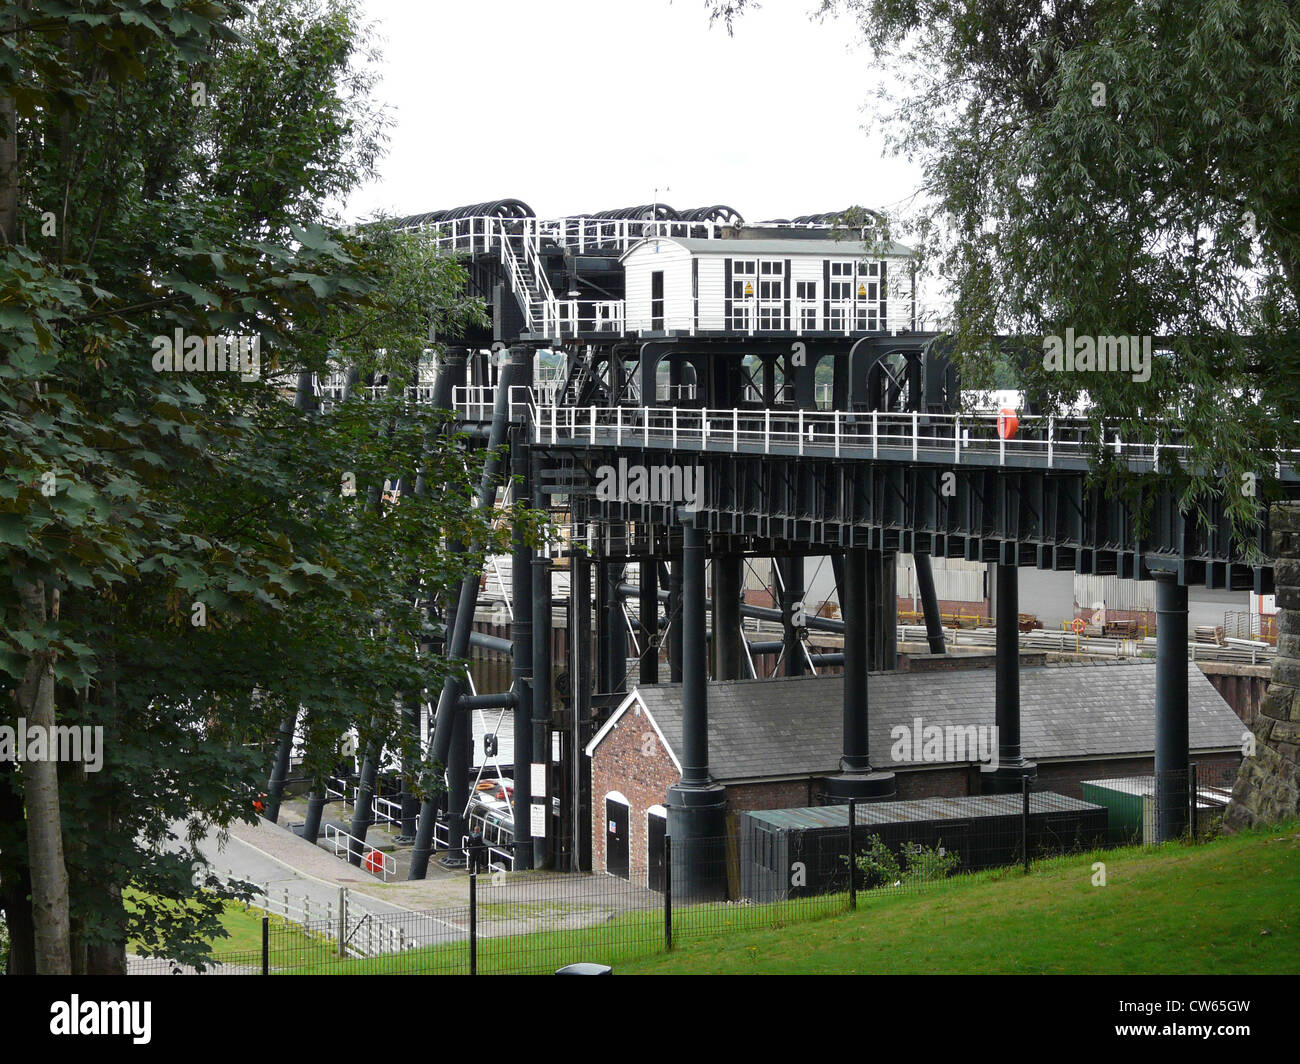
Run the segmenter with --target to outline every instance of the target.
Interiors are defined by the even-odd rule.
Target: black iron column
[[[639,668],[639,681],[643,686],[659,683],[659,619],[658,574],[655,560],[649,556],[641,558],[640,567],[640,618],[643,642]]]
[[[670,668],[670,683],[682,683],[683,636],[682,631],[682,557],[678,555],[672,559],[668,583],[668,621],[669,625],[668,656]]]
[[[1187,826],[1189,798],[1188,770],[1189,756],[1188,685],[1188,599],[1186,586],[1173,574],[1159,574],[1156,578],[1157,643],[1155,747],[1154,769],[1156,793],[1156,841],[1163,842],[1178,838]]]
[[[349,830],[350,835],[361,843],[365,841],[369,825],[374,822],[374,799],[378,766],[383,754],[383,746],[381,742],[366,743],[360,775],[357,798]],[[349,841],[349,862],[354,865],[360,865],[363,855],[360,848]]]
[[[609,562],[602,557],[595,562],[595,605],[595,637],[596,641],[595,662],[595,691],[605,693],[612,690],[613,681],[610,675],[610,642],[611,634],[608,622],[611,584],[608,576]]]
[[[458,860],[466,857],[462,838],[468,834],[468,823],[466,812],[469,800],[473,758],[471,716],[469,712],[452,706],[453,714],[447,760],[448,782],[448,820],[450,855]]]
[[[296,708],[281,721],[276,752],[268,787],[265,817],[273,823],[278,822],[279,811],[290,767],[293,738],[299,712]]]
[[[403,843],[413,843],[416,832],[420,801],[411,788],[419,773],[420,726],[420,711],[418,696],[403,692],[401,696],[403,728],[407,745],[402,752],[402,788],[399,796],[400,816],[399,835],[395,841]],[[416,756],[410,756],[412,743]]]
[[[695,525],[695,514],[681,513],[684,528],[682,598],[683,650],[681,780],[667,789],[668,828],[672,839],[672,879],[675,896],[699,900],[726,896],[725,844],[725,789],[711,780],[708,761],[705,576],[706,533]]]
[[[774,559],[773,564],[778,568],[780,588],[780,606],[782,617],[784,675],[789,677],[805,675],[806,665],[803,635],[805,628],[801,614],[804,609],[804,562],[801,556],[792,555],[787,557]]]
[[[532,869],[533,848],[530,839],[531,800],[533,661],[533,551],[525,540],[521,526],[517,521],[512,529],[512,679],[516,703],[513,709],[513,739],[514,767],[513,780],[514,870]],[[514,498],[529,505],[532,501],[531,468],[527,426],[517,426],[511,432],[511,469],[514,479]],[[512,348],[513,380],[520,385],[531,386],[533,382],[533,351],[527,348]]]
[[[894,670],[897,666],[897,618],[896,565],[894,552],[870,549],[867,553],[866,596],[868,614],[867,623],[869,646],[869,668],[873,670]]]
[[[825,780],[826,796],[833,801],[842,801],[850,798],[879,800],[893,797],[896,792],[896,782],[893,772],[873,772],[869,756],[868,723],[868,666],[870,654],[867,587],[870,553],[866,547],[850,547],[844,551],[839,573],[840,608],[845,621],[843,692],[843,743],[840,773]]]
[[[1015,564],[998,563],[996,569],[995,607],[996,629],[995,722],[997,732],[999,764],[995,771],[981,773],[982,790],[986,793],[1018,793],[1023,789],[1022,778],[1036,778],[1036,765],[1024,759],[1021,752],[1020,723],[1018,571]]]
[[[567,770],[570,783],[570,807],[567,811],[571,828],[570,871],[582,871],[590,868],[591,838],[591,819],[590,776],[586,769],[584,748],[587,740],[592,687],[591,604],[591,564],[581,552],[575,551],[570,557],[570,607],[571,704]]]
[[[719,680],[733,680],[742,678],[746,675],[742,665],[743,651],[741,644],[743,637],[740,611],[743,583],[743,556],[731,554],[718,554],[712,558],[713,586],[713,645],[714,659],[713,678]]]
[[[627,633],[628,629],[623,600],[618,589],[624,578],[625,568],[622,562],[608,561],[600,566],[602,583],[601,600],[602,610],[598,615],[604,655],[603,670],[608,681],[598,688],[605,692],[626,691],[628,644]],[[626,526],[619,522],[610,526],[611,534],[616,537],[626,534]]]
[[[553,636],[551,560],[546,553],[539,551],[533,555],[533,594],[531,603],[533,626],[533,671],[531,748],[533,771],[539,775],[539,783],[549,783],[551,758],[549,725],[552,713],[552,670]],[[550,787],[530,789],[534,805],[541,804],[544,810],[545,835],[533,838],[533,868],[549,867],[553,846],[553,824]],[[540,460],[535,459],[532,476],[533,508],[545,511],[547,502],[542,481]],[[516,840],[525,837],[517,825]]]
[[[931,556],[927,553],[915,553],[913,557],[918,590],[921,601],[930,653],[941,654],[946,652],[946,644],[931,565]]]

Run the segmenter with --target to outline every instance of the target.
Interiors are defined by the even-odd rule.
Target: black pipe
[[[867,712],[868,657],[867,574],[870,552],[864,547],[851,547],[844,551],[843,561],[844,597],[840,604],[847,628],[844,647],[843,719],[842,724],[843,744],[841,767],[844,773],[868,773],[871,769],[868,753]]]
[[[995,684],[995,720],[998,736],[999,763],[997,771],[982,773],[982,788],[985,793],[1015,793],[1023,789],[1023,780],[1035,778],[1037,771],[1036,766],[1022,756],[1020,719],[1018,572],[1017,565],[998,563],[996,574],[994,614],[996,619]]]
[[[1019,616],[1018,605],[1018,568],[1014,565],[998,564],[996,574],[996,663],[995,690],[996,722],[999,739],[999,761],[1005,764],[1015,764],[1020,758]]]
[[[514,644],[512,676],[516,704],[513,715],[514,767],[513,816],[515,840],[513,870],[532,869],[532,846],[522,844],[528,839],[531,813],[533,623],[532,618],[533,583],[532,550],[525,540],[521,523],[516,521],[512,530],[512,573],[513,615],[511,633]],[[531,471],[525,429],[518,428],[511,442],[512,473],[516,480],[516,498],[531,504]],[[523,384],[532,385],[532,351],[516,348],[513,353],[515,373]]]
[[[802,629],[806,627],[807,615],[803,608],[804,586],[804,565],[802,556],[793,555],[772,560],[780,578],[780,607],[783,629],[784,674],[789,677],[805,675],[805,665]]]
[[[765,607],[754,606],[746,603],[739,606],[740,616],[777,621],[783,620],[781,610]],[[845,631],[844,622],[831,619],[809,615],[806,619],[807,628],[823,631],[841,633]],[[624,583],[619,585],[620,595],[636,597],[640,596],[640,589],[635,585]],[[657,593],[660,602],[670,602],[670,612],[672,591],[661,591]],[[705,603],[706,609],[711,609],[714,601],[706,596]]]
[[[315,842],[320,837],[320,826],[324,807],[326,803],[326,796],[317,794],[313,791],[308,797],[306,815],[301,836],[309,841]]]
[[[461,695],[455,703],[458,710],[465,712],[479,710],[507,709],[514,710],[519,704],[519,698],[514,690],[507,692],[477,695]]]
[[[680,554],[673,559],[666,592],[659,592],[658,597],[668,602],[669,643],[670,682],[680,683],[682,678],[683,639],[682,628],[682,564]]]
[[[709,782],[708,755],[707,694],[705,593],[705,535],[693,522],[685,527],[682,560],[682,614],[681,621],[683,640],[682,685],[682,784],[687,785],[704,785]]]
[[[293,736],[299,711],[295,709],[280,722],[279,738],[271,776],[269,780],[265,813],[265,817],[273,823],[277,822],[284,789],[290,766]]]
[[[712,565],[714,592],[712,603],[714,640],[713,645],[714,666],[713,677],[720,680],[736,680],[742,678],[742,653],[741,601],[743,593],[743,557],[733,554],[714,555]]]
[[[419,807],[419,798],[411,789],[418,774],[418,756],[420,734],[419,705],[415,697],[402,693],[402,720],[408,746],[412,745],[417,754],[413,757],[404,749],[402,760],[402,784],[399,796],[400,818],[398,841],[404,843],[413,842],[417,826]]]
[[[725,897],[727,886],[725,851],[725,789],[711,780],[708,761],[707,682],[706,670],[704,568],[708,535],[696,525],[697,515],[687,513],[680,515],[684,533],[682,560],[683,579],[682,596],[683,651],[681,780],[667,789],[668,831],[672,841],[672,867],[670,871],[675,893],[683,899],[701,900]]]
[[[571,725],[569,746],[570,762],[568,767],[572,821],[570,870],[576,872],[590,869],[590,782],[585,771],[584,755],[592,685],[591,596],[592,564],[580,553],[570,558],[570,601],[571,611],[570,630],[572,662],[570,708]]]
[[[364,843],[369,825],[374,821],[373,803],[378,765],[383,753],[383,743],[376,741],[367,745],[363,759],[359,782],[358,794],[349,831],[356,843],[349,839],[348,850],[349,862],[355,866],[360,866],[363,855]]]
[[[1187,774],[1189,759],[1188,688],[1187,653],[1189,623],[1187,589],[1175,575],[1159,575],[1156,580],[1157,643],[1156,662],[1156,709],[1154,765],[1156,796],[1156,840],[1162,842],[1178,838],[1186,828],[1189,793]]]
[[[643,558],[639,566],[642,593],[640,597],[640,627],[644,644],[640,658],[639,681],[642,685],[658,684],[659,649],[658,644],[659,634],[658,577],[656,564],[652,558]]]
[[[607,636],[603,647],[606,655],[605,671],[610,685],[601,689],[608,692],[621,692],[626,690],[628,647],[628,625],[621,598],[618,592],[625,574],[625,566],[620,562],[609,561],[601,567],[605,586],[603,598],[605,610],[600,622],[602,630]],[[611,534],[617,539],[625,535],[625,525],[615,524],[611,529]]]
[[[509,390],[513,378],[512,365],[508,363],[502,369],[495,397],[492,429],[477,498],[478,508],[491,507],[495,497],[495,485],[502,462],[500,451],[505,440],[509,411]],[[436,764],[446,765],[452,741],[454,718],[460,715],[453,708],[463,682],[462,675],[452,674],[444,683],[436,711],[433,740],[427,749],[424,768],[428,771]],[[470,573],[463,580],[459,593],[447,658],[465,659],[470,643],[470,634],[480,581],[480,574]],[[422,803],[415,843],[412,850],[408,879],[417,880],[425,878],[433,840],[433,831],[437,813],[437,801],[430,795]],[[453,846],[459,846],[459,838],[452,838]],[[451,813],[459,813],[452,801]]]
[[[541,767],[542,774],[548,777],[551,760],[549,725],[552,712],[552,674],[553,630],[551,561],[544,553],[535,552],[533,559],[533,678],[531,736],[532,764]],[[545,834],[533,839],[533,868],[550,866],[553,837],[550,792],[547,788],[531,795],[535,804],[543,804]],[[540,510],[546,509],[540,470],[540,459],[534,458],[533,485],[533,507]],[[520,832],[517,827],[515,839],[518,843]]]
[[[930,653],[935,654],[946,654],[946,642],[939,609],[930,556],[926,553],[917,553],[913,555],[918,590],[921,601]]]

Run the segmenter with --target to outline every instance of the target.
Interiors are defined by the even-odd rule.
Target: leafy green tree
[[[106,747],[101,771],[70,765],[0,763],[0,901],[10,933],[10,972],[122,971],[128,937],[149,952],[201,964],[226,889],[195,873],[190,844],[209,830],[247,819],[281,720],[307,706],[310,771],[320,772],[341,733],[356,724],[395,750],[411,741],[393,707],[397,695],[439,686],[449,664],[417,649],[430,638],[427,612],[477,561],[441,547],[449,538],[502,550],[504,535],[471,509],[470,452],[437,413],[388,402],[347,401],[325,415],[291,402],[302,374],[325,370],[332,351],[364,372],[408,373],[431,341],[482,313],[462,299],[464,273],[385,227],[346,233],[330,217],[326,205],[366,175],[382,144],[383,120],[370,110],[366,31],[348,0],[269,0],[253,9],[201,0],[31,2],[0,7],[0,324],[0,529],[7,562],[0,592],[0,719],[103,727]],[[183,337],[257,336],[260,357],[253,373],[159,370],[155,358],[178,329]],[[383,498],[384,482],[419,475],[432,490]],[[127,909],[121,898],[129,888],[153,900]]]
[[[908,229],[926,264],[953,293],[952,333],[964,382],[971,387],[1007,386],[1008,372],[1047,415],[1087,400],[1098,438],[1154,442],[1177,436],[1187,455],[1162,454],[1160,480],[1179,491],[1184,510],[1209,522],[1225,505],[1244,541],[1253,535],[1281,448],[1295,447],[1300,398],[1300,201],[1295,192],[1300,165],[1300,17],[1294,6],[1263,0],[1115,4],[1092,0],[1035,5],[995,5],[967,0],[821,0],[816,15],[849,19],[881,68],[895,74],[902,88],[883,92],[874,115],[893,149],[918,161],[925,177],[917,207],[893,222]],[[1038,341],[995,354],[994,335],[1061,336],[1068,327],[1077,335],[1169,337],[1144,382],[1129,373],[1049,370]],[[1141,509],[1148,483],[1119,471],[1099,445],[1099,476]],[[712,17],[730,25],[755,4],[750,0],[708,0]]]

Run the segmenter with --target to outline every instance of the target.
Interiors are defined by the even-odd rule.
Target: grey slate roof
[[[838,771],[842,740],[842,675],[771,680],[714,682],[708,685],[709,757],[712,776],[721,782],[821,775]],[[1154,750],[1155,664],[1146,661],[1086,664],[1055,664],[1021,668],[1021,738],[1023,756],[1041,762],[1078,760],[1092,757],[1151,756]],[[993,726],[995,669],[981,668],[931,672],[883,672],[869,675],[869,746],[874,764],[898,767],[916,763],[910,760],[889,763],[891,727],[921,718],[923,726]],[[1239,749],[1245,726],[1195,664],[1188,662],[1189,739],[1193,752]],[[655,685],[638,692],[672,748],[681,756],[681,685]]]
[[[832,239],[762,238],[707,239],[671,237],[648,238],[670,241],[683,247],[692,254],[709,253],[724,254],[733,257],[749,255],[779,257],[795,255],[815,255],[826,258],[865,258],[869,253],[864,240],[847,238],[838,241]],[[913,249],[893,241],[886,249],[872,249],[873,255],[880,253],[899,256],[914,255]],[[636,244],[629,248],[629,253],[642,245]]]

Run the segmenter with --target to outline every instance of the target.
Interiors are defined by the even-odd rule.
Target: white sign
[[[538,798],[545,798],[547,783],[547,765],[540,763],[531,763],[531,794]]]
[[[544,838],[546,834],[546,805],[534,803],[530,807],[530,829],[532,838]]]

